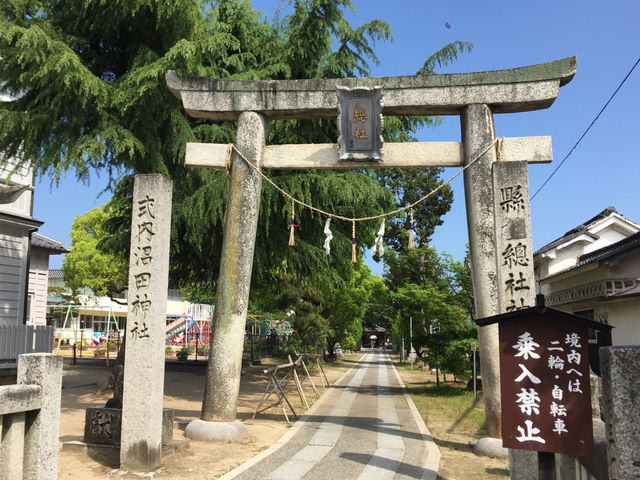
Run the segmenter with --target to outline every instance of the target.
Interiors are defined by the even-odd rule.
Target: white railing
[[[210,321],[212,317],[213,309],[212,305],[204,304],[192,304],[190,306],[193,319],[197,321]]]
[[[0,367],[15,367],[16,362],[19,355],[27,353],[50,353],[52,349],[54,329],[52,326],[12,325],[0,325]]]
[[[610,279],[593,282],[565,289],[546,295],[545,302],[548,306],[577,302],[577,301],[592,300],[617,296],[621,296],[640,285],[640,279],[634,278],[629,279]]]
[[[0,409],[1,427],[0,444],[0,478],[15,480],[53,480],[57,479],[59,422],[60,417],[63,356],[43,353],[21,354],[18,359],[17,385],[0,386]]]

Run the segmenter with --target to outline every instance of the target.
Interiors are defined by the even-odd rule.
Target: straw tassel
[[[295,220],[295,203],[292,199],[291,204],[291,215],[290,228],[288,245],[291,246],[295,246],[295,229],[299,226],[297,222]]]
[[[354,264],[357,260],[356,243],[356,239],[355,228],[356,230],[355,224],[355,220],[353,220],[352,223],[352,259],[351,259]]]
[[[290,223],[290,228],[288,245],[291,246],[295,246],[295,222],[293,219]]]
[[[414,249],[415,247],[415,240],[414,221],[413,210],[411,209],[409,213],[410,218],[408,232],[409,236],[408,243],[408,249]]]

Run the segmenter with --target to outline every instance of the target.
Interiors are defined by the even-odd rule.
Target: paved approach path
[[[435,479],[439,461],[439,452],[411,400],[405,394],[399,378],[387,354],[383,351],[371,350],[366,353],[314,406],[283,438],[281,446],[269,450],[225,475],[222,479],[259,480],[382,480]]]

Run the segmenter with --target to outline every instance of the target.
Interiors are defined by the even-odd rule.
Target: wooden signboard
[[[499,326],[503,443],[503,447],[583,456],[592,454],[593,439],[587,328],[562,322],[541,322],[537,315],[530,315],[515,322],[504,322]]]
[[[337,87],[339,102],[338,130],[340,135],[338,141],[341,160],[371,160],[378,161],[382,160],[382,135],[383,119],[381,113],[381,105],[382,87],[364,88],[353,88]]]
[[[495,323],[499,325],[501,405],[503,446],[507,448],[581,456],[590,456],[593,451],[593,435],[590,384],[589,339],[589,328],[610,331],[611,327],[564,312],[538,305],[534,307],[477,320],[477,325],[484,326]]]

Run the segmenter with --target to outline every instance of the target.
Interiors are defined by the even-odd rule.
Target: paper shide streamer
[[[385,223],[385,219],[383,218],[375,240],[374,245],[372,249],[372,255],[375,256],[376,254],[380,257],[382,257],[384,253],[384,247],[383,240],[384,242]]]
[[[330,255],[330,249],[331,251],[330,243],[333,238],[333,234],[331,230],[330,231],[330,226],[331,218],[328,218],[325,223],[324,229],[324,233],[326,236],[323,247],[325,251],[326,255]]]
[[[291,213],[289,243],[290,247],[295,245],[295,229],[300,227],[295,220],[295,203],[327,217],[325,225],[325,233],[326,237],[324,246],[327,256],[330,252],[330,242],[333,236],[329,228],[331,218],[333,218],[352,223],[352,263],[357,261],[357,242],[355,234],[355,225],[357,221],[375,220],[382,218],[383,222],[376,238],[376,252],[379,248],[381,256],[383,250],[384,218],[393,215],[409,210],[408,241],[408,249],[415,249],[415,236],[413,208],[434,195],[441,189],[445,187],[497,145],[497,156],[502,150],[502,138],[497,137],[463,167],[453,175],[433,189],[412,203],[378,215],[354,218],[336,214],[321,209],[297,199],[280,187],[270,178],[260,170],[233,144],[228,144],[227,155],[227,175],[231,170],[231,157],[233,152],[237,153],[245,162],[248,167],[252,169],[281,194],[290,199],[292,204]]]
[[[441,189],[447,186],[456,178],[482,158],[486,153],[497,145],[497,156],[502,150],[502,138],[496,137],[469,162],[453,175],[433,189],[412,203],[378,215],[354,218],[336,214],[321,209],[297,199],[280,187],[254,164],[233,144],[228,144],[227,155],[227,171],[229,175],[231,168],[231,158],[234,151],[239,157],[243,159],[248,167],[252,169],[274,188],[284,196],[290,199],[292,204],[291,213],[289,245],[295,246],[295,229],[300,227],[295,220],[295,213],[294,208],[296,203],[302,206],[327,217],[325,225],[325,250],[328,255],[330,251],[329,243],[333,236],[329,228],[329,220],[333,218],[352,223],[352,262],[357,261],[357,243],[355,233],[355,225],[357,221],[375,220],[404,212],[409,210],[409,224],[407,230],[409,235],[408,244],[409,249],[415,249],[415,236],[413,208],[434,195]]]
[[[353,221],[352,222],[352,240],[351,238],[352,244],[352,262],[356,263],[357,259],[357,250],[356,229],[356,224],[355,220]]]

